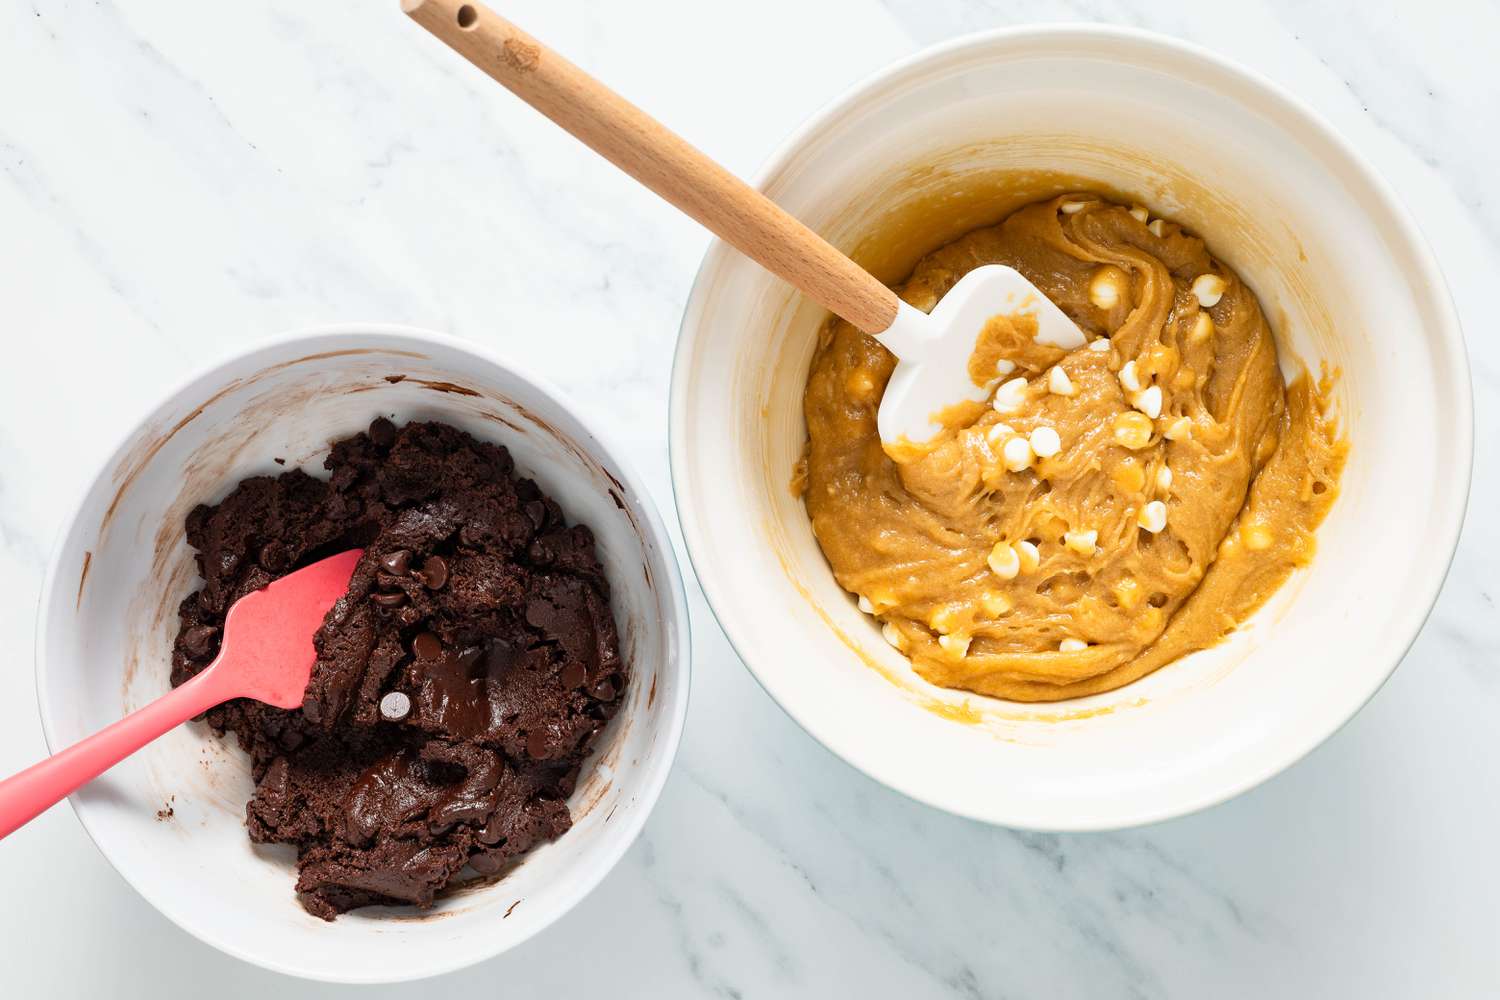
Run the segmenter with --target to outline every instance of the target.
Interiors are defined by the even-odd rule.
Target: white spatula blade
[[[967,364],[986,321],[997,315],[1032,315],[1038,323],[1036,342],[1068,350],[1082,346],[1087,339],[1075,323],[1017,270],[1003,265],[986,265],[964,275],[928,315],[904,303],[891,327],[877,338],[899,358],[880,405],[878,424],[882,442],[926,443],[943,429],[932,418],[946,408],[965,401],[984,400],[993,389],[994,381],[979,387],[970,377]]]

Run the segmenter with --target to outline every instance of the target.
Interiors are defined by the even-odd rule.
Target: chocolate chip
[[[550,749],[551,742],[548,732],[543,728],[538,728],[530,731],[527,737],[527,751],[530,756],[537,759],[543,759],[547,757]]]
[[[449,570],[447,562],[441,556],[433,555],[426,559],[418,576],[428,588],[435,590],[441,589],[449,579]]]
[[[524,510],[526,515],[533,525],[534,530],[540,530],[546,519],[546,506],[541,500],[534,500],[525,504]]]
[[[516,658],[515,648],[504,640],[494,639],[489,643],[485,658],[485,670],[488,677],[497,680],[501,678]]]
[[[216,627],[207,625],[198,625],[186,630],[182,638],[182,646],[185,653],[190,657],[196,659],[203,659],[208,657],[214,648],[214,639],[220,630]]]
[[[560,679],[563,686],[568,689],[575,689],[583,686],[587,679],[587,671],[583,664],[576,661],[571,661],[563,668]]]
[[[412,649],[418,660],[436,660],[442,653],[442,642],[436,635],[430,632],[423,632],[415,637],[412,644]]]
[[[595,698],[606,702],[611,701],[617,696],[618,692],[614,679],[609,675],[598,680],[593,686],[591,692]]]
[[[480,851],[470,856],[467,861],[475,871],[482,876],[494,874],[501,870],[504,861],[498,854],[485,851]]]
[[[408,573],[410,566],[411,554],[409,550],[401,549],[383,556],[380,561],[381,567],[388,573],[397,576],[402,576]]]
[[[372,442],[379,448],[390,448],[396,440],[396,427],[390,420],[384,417],[378,417],[369,426],[368,433]]]
[[[377,605],[386,608],[398,608],[406,602],[408,596],[400,590],[391,592],[378,592],[370,595],[370,600]]]

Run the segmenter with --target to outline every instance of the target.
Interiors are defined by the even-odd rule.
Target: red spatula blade
[[[363,550],[350,550],[301,569],[236,602],[227,613],[221,653],[210,667],[116,723],[0,783],[0,839],[9,834],[72,791],[170,729],[231,698],[250,697],[284,708],[299,708],[317,656],[312,639],[329,610],[346,591]]]
[[[224,684],[231,684],[239,696],[253,698],[281,708],[300,708],[316,657],[313,638],[331,607],[344,595],[363,550],[355,549],[331,556],[285,576],[237,601],[227,613],[220,653],[210,668]]]

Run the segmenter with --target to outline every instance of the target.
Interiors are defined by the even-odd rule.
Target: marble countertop
[[[691,583],[696,660],[692,711],[677,767],[642,838],[596,892],[550,930],[501,958],[421,985],[368,989],[369,996],[1081,997],[1472,996],[1500,994],[1500,769],[1495,720],[1500,714],[1500,451],[1500,347],[1491,330],[1500,272],[1500,76],[1497,5],[1275,2],[1138,4],[1099,0],[761,0],[753,4],[508,0],[505,12],[746,175],[799,120],[853,81],[926,43],[1005,23],[1091,19],[1134,24],[1199,42],[1271,76],[1318,108],[1389,177],[1417,215],[1443,264],[1467,330],[1477,397],[1477,452],[1470,522],[1434,617],[1393,679],[1354,721],[1301,764],[1245,796],[1193,817],[1115,835],[1022,834],[945,816],[885,790],[830,755],[780,712],[741,667]],[[12,695],[0,702],[0,775],[44,753],[32,692],[32,624],[46,557],[60,518],[115,438],[187,373],[233,349],[288,328],[352,318],[412,323],[488,343],[556,378],[617,429],[671,521],[665,426],[669,361],[678,319],[707,235],[417,32],[392,1],[183,5],[165,0],[21,0],[0,6],[0,614]],[[174,928],[114,875],[67,808],[57,808],[0,845],[0,938],[8,996],[342,996],[238,963]],[[1380,544],[1423,545],[1394,525]]]

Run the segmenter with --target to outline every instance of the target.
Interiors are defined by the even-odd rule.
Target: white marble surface
[[[1495,606],[1500,566],[1500,355],[1491,320],[1500,270],[1500,72],[1494,54],[1500,11],[1494,3],[1130,3],[1095,0],[758,0],[754,3],[512,0],[507,12],[744,174],[810,110],[888,60],[957,33],[1021,21],[1093,19],[1139,24],[1209,45],[1281,81],[1323,112],[1384,170],[1418,215],[1446,271],[1468,332],[1479,416],[1471,520],[1438,610],[1397,675],[1358,718],[1297,768],[1234,802],[1184,820],[1115,835],[1043,836],[989,828],[928,810],[879,787],[822,750],[766,698],[731,652],[695,590],[695,698],[678,766],[643,837],[599,890],[551,930],[502,958],[419,986],[371,989],[378,996],[792,996],[1017,997],[1495,996],[1500,990],[1500,880],[1493,854],[1500,834],[1500,621]],[[486,342],[556,377],[618,427],[671,520],[665,434],[668,367],[678,316],[707,236],[407,25],[394,2],[184,4],[161,0],[15,0],[0,6],[0,616],[11,696],[0,703],[0,774],[44,752],[31,689],[32,615],[57,521],[113,440],[186,373],[236,347],[289,327],[351,318],[410,322]],[[171,926],[117,878],[62,807],[0,844],[0,948],[8,996],[338,996],[232,961]],[[1396,526],[1378,544],[1423,545]]]

